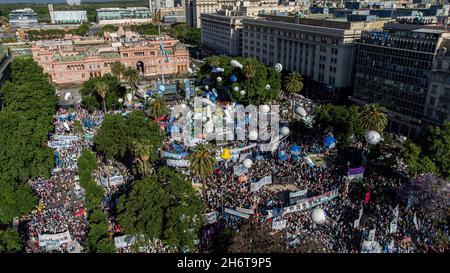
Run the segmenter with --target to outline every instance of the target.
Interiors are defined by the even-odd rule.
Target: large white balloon
[[[317,224],[321,224],[325,223],[326,219],[325,211],[323,209],[316,207],[316,208],[312,210],[311,214],[311,218],[313,222]]]
[[[233,68],[243,68],[243,65],[241,64],[236,60],[232,60],[231,59],[230,64]]]
[[[204,86],[205,90],[209,90],[209,86],[207,85]]]
[[[217,82],[221,82],[222,80],[222,78],[220,76],[216,78]]]
[[[70,131],[70,128],[67,122],[64,122],[63,125],[67,131]]]
[[[278,73],[282,71],[282,68],[283,70],[282,64],[278,63],[277,64],[276,63],[274,67],[275,69]]]
[[[118,101],[120,104],[123,103],[123,99],[121,98],[119,98]]]
[[[269,90],[271,87],[268,83],[265,87],[266,90]]]
[[[193,72],[194,71],[190,68],[187,69],[188,73],[192,74]]]
[[[234,91],[238,92],[239,91],[239,87],[237,86],[235,86],[234,89]]]
[[[288,127],[285,126],[281,128],[281,134],[285,136],[289,134],[290,130]]]
[[[64,99],[67,101],[68,99],[69,101],[69,99],[71,95],[71,94],[72,93],[69,92],[65,93]]]
[[[248,168],[252,168],[251,167],[253,163],[253,162],[252,160],[247,158],[248,159],[245,159],[243,163],[244,167],[248,169]]]
[[[240,95],[244,96],[246,94],[245,90],[241,90],[240,93]]]
[[[299,106],[296,108],[296,113],[302,117],[306,117],[307,114],[305,109],[303,107]]]
[[[267,105],[262,105],[261,107],[260,105],[260,110],[265,113],[269,112],[270,111],[270,107]]]
[[[250,131],[249,134],[249,140],[254,141],[256,141],[258,139],[258,135],[257,131]]]
[[[365,134],[365,139],[369,144],[373,145],[377,144],[381,141],[381,137],[379,133],[376,131],[370,130],[372,131],[367,131]]]

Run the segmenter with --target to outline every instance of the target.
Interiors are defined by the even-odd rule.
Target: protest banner
[[[254,209],[250,209],[244,208],[236,207],[236,211],[251,215],[254,214]]]
[[[236,216],[247,219],[250,217],[249,215],[241,212],[239,212],[235,210],[227,208],[225,208],[225,213],[226,213]]]
[[[113,176],[108,179],[110,187],[111,186],[115,186],[120,185],[125,183],[124,177],[121,175],[119,176]]]
[[[42,247],[46,247],[48,244],[51,249],[55,246],[59,247],[62,244],[72,241],[72,240],[69,230],[65,232],[56,234],[38,234],[38,238],[39,246]]]
[[[357,168],[349,168],[348,173],[348,177],[349,181],[356,180],[364,179],[363,178],[363,176],[365,168],[363,167],[359,167]]]
[[[217,222],[218,214],[220,214],[216,211],[208,213],[207,213],[205,218],[206,224],[212,224]]]
[[[233,172],[235,176],[240,176],[248,173],[248,169],[246,168],[244,168],[246,167],[242,165],[238,165],[233,167]]]
[[[299,203],[293,206],[286,207],[281,210],[283,210],[282,214],[286,214],[299,211],[305,210],[316,206],[329,201],[339,196],[338,188],[334,190],[330,191],[320,195],[301,200]],[[273,210],[267,210],[267,218],[271,218],[275,216],[273,212]]]
[[[253,183],[251,183],[250,187],[250,191],[253,192],[259,191],[259,189],[265,185],[273,184],[272,183],[272,176],[269,175],[262,178],[257,182]]]
[[[189,167],[190,163],[190,161],[188,160],[178,160],[170,159],[166,159],[166,162],[167,166],[178,167]]]
[[[368,237],[368,241],[374,241],[376,232],[376,228],[375,228],[371,230],[370,229]]]
[[[361,253],[381,253],[382,251],[381,247],[379,243],[375,241],[364,241],[361,248]]]

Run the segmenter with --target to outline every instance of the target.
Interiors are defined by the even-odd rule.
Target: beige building
[[[283,16],[268,16],[258,19],[243,19],[242,53],[243,57],[255,57],[265,64],[271,66],[281,62],[285,70],[296,71],[305,76],[330,88],[344,88],[352,85],[353,62],[355,51],[354,41],[359,38],[364,29],[382,26],[384,22],[347,22],[342,20],[303,18]]]
[[[58,84],[81,83],[92,77],[104,75],[111,72],[111,66],[116,62],[122,62],[125,66],[136,68],[142,76],[156,76],[182,73],[186,73],[189,66],[189,54],[185,46],[178,41],[170,37],[162,37],[162,43],[164,47],[165,55],[160,49],[160,42],[158,37],[154,36],[148,36],[142,37],[129,31],[125,32],[121,29],[118,33],[105,33],[104,38],[96,37],[90,37],[68,36],[64,39],[60,40],[55,40],[37,41],[32,47],[33,59],[43,67],[45,73],[49,74],[53,83]]]

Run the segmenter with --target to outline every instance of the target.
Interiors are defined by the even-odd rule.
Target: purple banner
[[[359,174],[363,174],[365,169],[363,168],[365,167],[361,167],[357,168],[349,168],[348,172],[348,176],[359,175]]]

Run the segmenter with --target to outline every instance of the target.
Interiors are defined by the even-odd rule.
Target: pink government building
[[[87,81],[89,78],[103,75],[111,72],[111,66],[116,62],[120,62],[128,67],[130,66],[137,69],[141,75],[161,77],[161,75],[186,74],[189,66],[189,53],[185,46],[177,40],[167,36],[141,36],[130,31],[126,31],[119,29],[118,33],[111,33],[105,32],[104,37],[84,37],[68,35],[63,39],[55,40],[47,40],[37,41],[32,47],[33,59],[43,67],[45,73],[49,74],[53,83],[58,84],[64,84],[81,83]],[[166,59],[160,48],[160,39],[161,39],[168,58]]]

